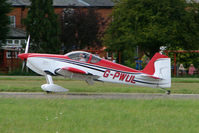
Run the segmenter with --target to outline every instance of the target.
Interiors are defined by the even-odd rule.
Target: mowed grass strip
[[[152,88],[135,86],[120,84],[107,83],[97,82],[96,81],[94,85],[89,85],[84,81],[79,81],[75,80],[65,79],[61,77],[54,77],[54,82],[59,85],[64,87],[70,90],[70,92],[100,92],[104,93],[108,92],[131,93],[165,93],[165,92],[157,88]],[[46,83],[46,81],[44,77],[40,76],[0,76],[0,91],[19,92],[41,92],[42,90],[40,87],[41,85]],[[191,94],[199,94],[199,78],[172,78],[172,85],[171,89],[170,89],[172,93]]]
[[[0,98],[0,107],[1,111],[0,116],[0,132],[3,133],[195,133],[199,131],[199,114],[198,116],[199,108],[199,100],[168,100],[164,99],[148,100],[136,100],[128,99],[124,100],[86,99],[77,100],[55,99],[32,99],[10,98]]]

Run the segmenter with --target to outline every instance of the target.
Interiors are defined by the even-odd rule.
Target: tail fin
[[[142,72],[158,78],[163,79],[160,82],[159,87],[164,88],[170,88],[171,86],[171,65],[170,58],[168,56],[160,54],[161,53],[156,53],[152,58],[147,65],[142,71]]]

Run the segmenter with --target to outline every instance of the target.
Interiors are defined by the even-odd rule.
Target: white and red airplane
[[[167,94],[170,94],[170,90],[167,90],[165,88],[171,88],[171,77],[170,58],[167,56],[160,53],[156,53],[144,69],[140,71],[106,60],[87,52],[81,51],[70,52],[64,55],[46,54],[32,53],[28,53],[29,41],[30,38],[28,38],[26,48],[24,53],[18,55],[21,59],[27,61],[27,67],[28,67],[35,72],[46,77],[47,83],[41,86],[42,89],[47,92],[63,92],[68,90],[64,88],[53,83],[52,76],[61,76],[78,79],[84,79],[87,83],[91,84],[95,81],[110,82],[115,83],[119,83],[131,85],[146,86],[146,87],[159,88],[166,90]]]

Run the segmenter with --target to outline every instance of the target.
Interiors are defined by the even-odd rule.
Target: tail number
[[[115,72],[113,75],[113,72],[112,74],[110,70],[106,70],[103,75],[103,77],[107,78],[110,77],[115,80],[123,81],[128,82],[135,84],[134,77],[135,79],[135,76],[130,74],[123,73],[119,72]]]

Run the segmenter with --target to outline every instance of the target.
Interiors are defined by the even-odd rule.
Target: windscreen
[[[71,59],[85,62],[88,62],[90,55],[91,54],[80,52],[78,53],[73,53],[66,55]]]
[[[102,59],[100,57],[93,55],[92,54],[92,58],[90,62],[93,63],[97,63]]]

